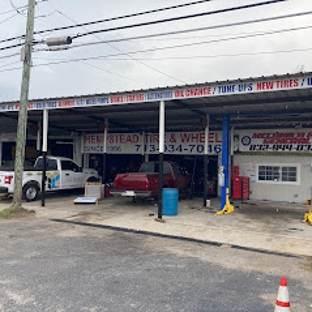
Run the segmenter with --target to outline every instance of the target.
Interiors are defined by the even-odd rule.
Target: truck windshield
[[[159,167],[158,163],[150,162],[146,162],[148,163],[143,163],[139,171],[139,172],[146,173],[158,173],[159,171]],[[171,172],[171,168],[169,164],[169,163],[164,162],[163,167],[163,173],[166,174],[170,174]]]
[[[155,163],[149,162],[147,163],[143,163],[139,171],[139,172],[146,173],[152,173],[150,172],[154,173],[155,171],[154,172],[155,168]],[[157,168],[158,170],[158,165]]]

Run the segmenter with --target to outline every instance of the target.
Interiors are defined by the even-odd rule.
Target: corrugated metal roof
[[[304,89],[278,90],[246,93],[226,94],[195,98],[183,98],[166,100],[166,131],[179,129],[184,130],[202,130],[201,118],[206,114],[210,114],[210,128],[216,130],[222,129],[222,116],[226,114],[231,115],[231,124],[237,129],[257,129],[290,128],[297,126],[308,128],[312,127],[312,86]],[[67,108],[49,111],[49,118],[50,134],[58,135],[73,132],[101,132],[100,122],[107,118],[109,119],[109,132],[158,131],[158,115],[159,101],[152,102],[142,101],[144,102],[121,105],[110,105]],[[209,86],[219,86],[223,84],[229,85],[238,83],[242,84],[254,81],[266,81],[296,77],[312,77],[312,73],[298,73],[292,75],[288,74],[284,75],[231,80],[170,87],[162,87],[145,90],[138,90],[119,92],[108,94],[93,94],[76,96],[58,97],[46,99],[38,99],[38,101],[56,101],[79,98],[87,98],[117,95],[122,94],[134,94],[140,92],[150,92],[182,89]],[[0,112],[0,133],[16,132],[17,124],[17,112]],[[29,111],[29,123],[36,123],[42,121],[42,111]],[[2,104],[15,104],[14,101]]]

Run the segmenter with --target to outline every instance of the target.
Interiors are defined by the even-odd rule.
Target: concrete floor
[[[158,215],[158,208],[156,204],[144,201],[133,203],[130,198],[116,197],[110,197],[102,199],[97,204],[72,204],[77,195],[59,194],[47,194],[44,207],[41,206],[41,200],[33,202],[23,202],[23,207],[36,210],[36,218],[47,218],[64,222],[77,222],[81,224],[87,224],[147,234],[168,236],[211,243],[226,244],[236,248],[256,249],[260,251],[296,255],[312,256],[312,227],[307,223],[302,223],[303,215],[311,206],[280,202],[258,201],[247,200],[234,202],[235,210],[232,214],[215,216],[214,213],[220,209],[220,198],[212,198],[210,207],[203,207],[201,198],[179,201],[177,216],[163,216],[163,223],[155,220]],[[8,206],[11,200],[0,200],[0,210]]]

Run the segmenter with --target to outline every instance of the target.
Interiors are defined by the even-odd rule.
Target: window
[[[163,174],[171,174],[171,166],[167,163],[165,162],[163,165]]]
[[[173,171],[174,169],[175,176],[182,175],[182,172],[180,166],[176,163],[172,163]]]
[[[51,159],[47,158],[46,161],[46,170],[57,170],[57,161],[55,159]],[[43,157],[40,157],[35,164],[35,167],[38,168],[43,168]]]
[[[298,181],[297,172],[298,174],[297,166],[282,165],[259,165],[258,170],[258,181],[263,181],[286,182],[296,182]]]
[[[279,181],[280,177],[280,176],[279,172],[280,168],[279,166],[259,166],[259,171],[258,178],[259,180],[268,181]]]
[[[47,170],[57,170],[57,161],[54,159],[49,159],[47,162]]]
[[[62,170],[69,170],[77,172],[79,172],[79,166],[76,164],[70,161],[64,160],[61,161]]]
[[[297,168],[295,167],[282,167],[282,181],[296,182],[297,180]]]

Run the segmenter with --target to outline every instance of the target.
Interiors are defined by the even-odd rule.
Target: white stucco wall
[[[306,202],[306,200],[311,198],[312,176],[312,156],[288,155],[238,155],[234,155],[233,164],[240,166],[240,174],[241,176],[245,175],[250,176],[250,191],[251,189],[250,199],[281,201],[300,203]],[[258,181],[258,168],[259,164],[266,165],[281,165],[298,166],[298,183],[293,183],[274,181]]]

